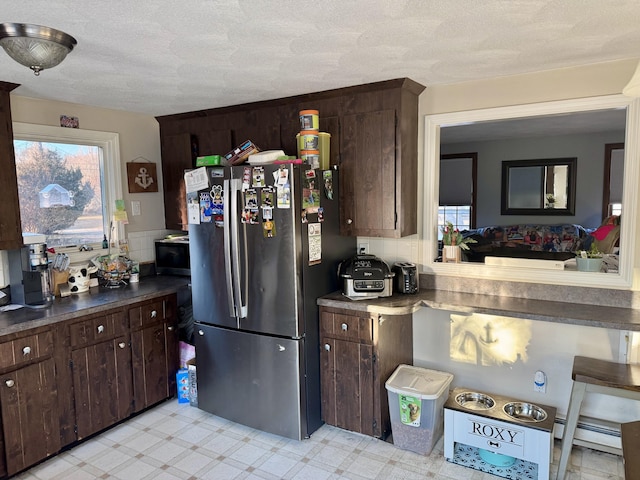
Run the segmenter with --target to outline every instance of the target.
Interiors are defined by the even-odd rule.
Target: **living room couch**
[[[484,262],[485,256],[504,256],[522,258],[558,260],[563,261],[575,257],[576,250],[587,249],[593,239],[587,230],[580,225],[572,224],[540,225],[534,224],[515,224],[517,225],[487,226],[463,232],[464,237],[472,237],[477,243],[468,243],[469,250],[463,250],[464,260],[472,262]]]

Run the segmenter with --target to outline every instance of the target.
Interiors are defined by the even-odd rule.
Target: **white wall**
[[[602,220],[603,177],[605,144],[624,142],[624,132],[603,132],[605,133],[555,136],[542,139],[522,138],[515,140],[503,140],[449,144],[443,145],[440,151],[444,154],[478,152],[476,228],[491,225],[512,225],[520,223],[535,224],[566,223],[579,224],[587,228],[597,228]],[[503,160],[519,160],[577,157],[576,205],[575,216],[501,216],[501,181]]]
[[[531,340],[527,349],[528,361],[515,364],[489,367],[458,363],[450,359],[450,313],[424,308],[414,315],[414,361],[416,365],[454,373],[454,385],[480,389],[557,407],[560,416],[566,413],[571,385],[572,360],[574,355],[583,355],[610,360],[619,361],[620,331],[532,321],[531,326]],[[420,97],[418,155],[419,164],[418,185],[418,232],[422,232],[423,199],[424,119],[425,115],[595,96],[619,94],[634,72],[637,61],[622,61],[451,85],[428,86]],[[359,238],[359,242],[368,241],[371,253],[379,256],[390,263],[400,260],[422,263],[422,242],[419,234],[402,240]],[[586,399],[586,412],[600,416],[604,412],[618,422],[640,419],[640,408],[637,402],[592,395]],[[549,376],[547,394],[533,393],[533,373],[540,368]]]
[[[130,243],[132,259],[142,262],[154,261],[153,240],[165,235],[163,188],[159,134],[159,126],[155,118],[151,116],[69,103],[36,99],[20,96],[20,86],[11,95],[11,108],[13,121],[33,124],[59,126],[60,115],[65,115],[78,117],[81,129],[119,133],[119,137],[123,196],[127,210],[129,223],[124,227]],[[142,162],[147,160],[154,163],[158,174],[158,192],[132,194],[128,193],[126,164],[133,161]],[[130,204],[133,200],[141,202],[141,216],[133,216]],[[0,260],[0,280],[5,269]]]
[[[423,199],[423,167],[425,147],[424,142],[424,117],[428,115],[506,106],[607,95],[619,94],[634,73],[638,61],[632,60],[626,60],[519,75],[456,84],[427,86],[419,98],[418,153],[418,232],[422,232]],[[359,241],[368,241],[370,245],[370,252],[392,263],[399,260],[411,261],[420,264],[423,250],[419,234],[399,240],[360,238]],[[406,242],[410,243],[412,248],[406,250]],[[416,241],[419,248],[413,248]]]
[[[529,340],[522,343],[526,346],[520,350],[521,357],[511,364],[493,365],[481,365],[470,363],[463,363],[452,358],[451,345],[451,312],[423,308],[414,314],[414,365],[455,374],[452,385],[507,396],[512,398],[556,407],[561,416],[565,416],[572,384],[571,377],[573,357],[579,355],[620,362],[620,331],[600,328],[513,319],[514,324],[520,327],[522,336],[528,336]],[[583,414],[615,422],[631,421],[640,418],[640,402],[589,394],[585,401]],[[533,392],[534,373],[538,370],[544,371],[547,376],[547,393]],[[502,344],[518,344],[517,335],[501,336],[499,329],[494,329],[495,349],[499,349]],[[501,317],[482,316],[478,327],[480,331],[485,323],[499,321]]]

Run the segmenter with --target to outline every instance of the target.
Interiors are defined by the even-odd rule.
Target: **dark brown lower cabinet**
[[[72,351],[73,369],[73,380],[75,395],[77,436],[79,440],[108,427],[131,415],[132,411],[132,388],[131,357],[128,339],[125,335],[100,343]]]
[[[129,317],[131,328],[131,347],[132,357],[134,394],[134,408],[136,412],[155,404],[175,394],[175,376],[177,368],[177,323],[175,303],[175,297],[167,297],[129,309]]]
[[[136,412],[175,395],[176,389],[175,374],[178,366],[177,295],[170,294],[112,309],[59,322],[52,327],[46,326],[0,336],[0,479],[13,475],[97,432],[107,429]]]
[[[132,333],[132,356],[135,400],[134,398],[135,412],[166,399],[169,395],[169,370],[167,364],[167,327],[164,322],[157,325],[140,330]]]
[[[399,364],[413,364],[412,314],[385,316],[334,308],[320,307],[321,384],[322,414],[324,422],[338,427],[380,438],[386,438],[391,431],[387,392],[384,384]]]
[[[12,475],[59,451],[60,447],[60,434],[56,395],[57,391],[55,379],[55,364],[53,359],[48,359],[23,367],[2,376],[0,387],[0,400],[6,459],[6,475]]]

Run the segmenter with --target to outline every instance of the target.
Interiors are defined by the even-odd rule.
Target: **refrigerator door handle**
[[[233,292],[233,277],[231,261],[231,247],[230,224],[230,218],[233,216],[232,211],[228,210],[224,212],[223,221],[224,249],[225,278],[226,280],[226,290],[230,316],[234,317],[236,316]],[[225,179],[223,183],[223,201],[225,206],[230,205],[230,197],[232,197],[230,190],[230,180]]]
[[[235,313],[238,318],[246,318],[248,309],[247,306],[243,305],[241,284],[242,276],[240,254],[239,229],[239,222],[240,214],[238,202],[238,198],[241,193],[242,181],[236,178],[230,180],[231,187],[230,220],[230,227],[231,233],[230,237],[231,259],[233,272],[232,279],[232,287],[235,309]]]

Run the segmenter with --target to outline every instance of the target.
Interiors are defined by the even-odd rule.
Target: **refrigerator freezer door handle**
[[[233,294],[232,272],[231,259],[231,247],[230,224],[231,213],[228,209],[224,212],[223,221],[224,247],[224,256],[225,272],[227,297],[230,315],[235,317],[235,310]],[[230,197],[232,196],[230,193],[230,180],[224,180],[223,185],[223,201],[225,206],[229,206]]]
[[[239,219],[240,215],[238,203],[238,197],[241,192],[242,184],[241,179],[230,179],[231,189],[231,194],[229,215],[230,219],[230,230],[231,258],[233,269],[233,274],[231,279],[233,283],[233,293],[235,309],[235,313],[238,318],[245,318],[247,315],[247,307],[242,302],[241,277],[240,257],[239,226]]]

